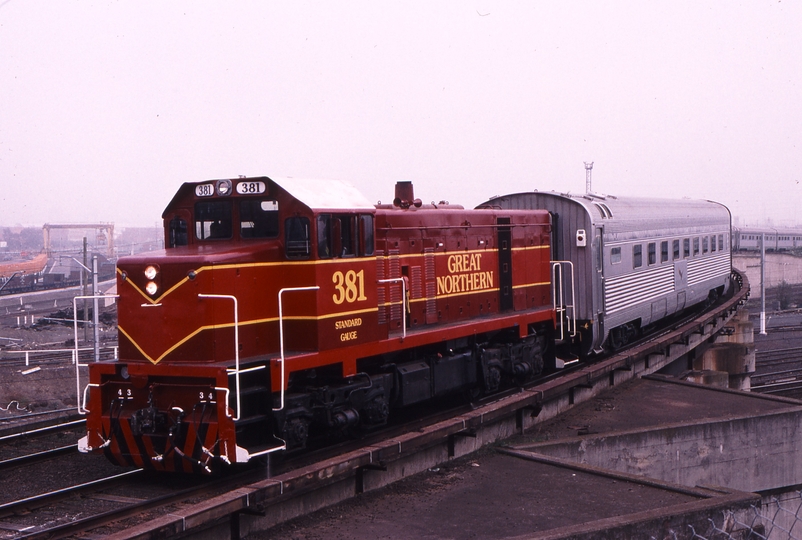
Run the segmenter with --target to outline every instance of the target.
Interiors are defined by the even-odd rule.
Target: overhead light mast
[[[584,162],[586,173],[586,194],[592,194],[591,183],[591,175],[594,162]]]

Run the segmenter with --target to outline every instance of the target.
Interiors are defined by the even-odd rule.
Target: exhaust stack
[[[394,205],[401,208],[409,208],[411,205],[417,208],[421,207],[422,203],[421,199],[414,199],[414,193],[413,186],[411,181],[397,181],[395,188],[395,197],[393,201]]]

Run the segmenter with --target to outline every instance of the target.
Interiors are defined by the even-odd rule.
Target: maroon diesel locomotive
[[[425,205],[414,198],[410,182],[399,182],[393,204],[373,205],[351,186],[341,182],[259,177],[183,184],[163,214],[166,249],[122,258],[118,262],[119,361],[91,364],[86,398],[87,433],[78,446],[84,452],[104,453],[114,463],[167,471],[208,472],[224,464],[245,462],[271,452],[304,448],[311,436],[384,426],[393,410],[462,391],[492,393],[506,381],[521,382],[536,376],[552,360],[557,311],[552,304],[550,249],[551,222],[548,211],[491,209],[471,210],[445,203]]]

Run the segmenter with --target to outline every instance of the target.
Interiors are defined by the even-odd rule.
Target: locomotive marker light
[[[577,247],[586,247],[587,245],[586,231],[583,229],[578,229],[576,232],[576,243]]]

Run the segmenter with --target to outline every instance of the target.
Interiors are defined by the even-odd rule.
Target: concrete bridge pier
[[[736,314],[722,330],[713,337],[713,342],[702,349],[698,350],[692,363],[694,374],[700,374],[701,380],[695,380],[694,375],[688,379],[708,384],[712,384],[736,390],[750,391],[750,376],[755,370],[755,357],[754,334],[753,326],[749,319],[749,311],[741,306]]]
[[[750,391],[750,376],[755,370],[755,351],[753,326],[749,319],[749,311],[743,307],[739,307],[732,319],[705,343],[701,344],[664,368],[659,373],[681,378],[688,381],[706,385],[737,390]]]

